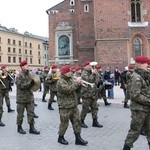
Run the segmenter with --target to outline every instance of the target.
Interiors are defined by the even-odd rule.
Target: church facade
[[[150,24],[149,26],[150,18],[150,6],[148,0],[109,0],[105,1],[101,0],[65,0],[53,7],[47,10],[47,13],[49,17],[49,35],[50,63],[63,64],[71,64],[80,65],[87,60],[91,61],[95,61],[104,66],[120,67],[123,68],[127,65],[134,62],[134,58],[139,55],[150,56]]]

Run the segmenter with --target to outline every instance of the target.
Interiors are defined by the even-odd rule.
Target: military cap
[[[76,66],[75,71],[77,71],[81,70],[81,67],[80,66]]]
[[[90,61],[87,61],[83,63],[83,67],[87,67],[85,66],[90,65]]]
[[[5,69],[7,66],[6,65],[2,65],[1,68],[1,69]]]
[[[149,63],[149,58],[145,56],[137,56],[135,59],[136,62],[140,64]]]
[[[57,67],[57,65],[53,65],[52,64],[51,69],[56,69]]]
[[[96,66],[96,69],[101,69],[102,67],[103,66],[100,65]]]
[[[48,66],[44,66],[44,70],[49,68],[48,67]]]
[[[70,65],[67,65],[63,66],[60,70],[62,74],[65,74],[71,71],[71,66]]]
[[[27,61],[25,60],[24,60],[20,62],[20,67],[25,66],[23,65],[27,65]]]

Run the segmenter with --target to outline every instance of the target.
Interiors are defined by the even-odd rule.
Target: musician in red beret
[[[98,106],[97,102],[98,98],[98,91],[97,86],[99,78],[96,69],[92,69],[92,66],[90,65],[90,61],[87,61],[83,63],[83,70],[81,76],[83,80],[91,84],[92,85],[82,86],[81,91],[82,103],[81,120],[82,125],[80,125],[84,128],[86,128],[88,127],[84,122],[85,119],[89,110],[90,107],[91,111],[93,121],[92,126],[95,127],[100,127],[100,128],[104,126],[100,124],[99,123],[97,119],[98,117]]]
[[[49,71],[49,67],[47,66],[45,66],[43,71],[41,75],[41,77],[43,80],[43,90],[44,88],[42,98],[42,102],[47,102],[45,98],[47,93],[49,93],[50,88],[49,87],[49,83],[47,81],[48,73],[50,72],[51,68],[50,69]]]
[[[143,129],[146,131],[145,133],[148,145],[150,149],[150,96],[149,92],[150,90],[149,73],[147,69],[149,61],[149,58],[145,56],[137,56],[135,59],[136,65],[135,63],[136,66],[133,72],[129,83],[130,97],[131,102],[130,106],[131,114],[131,119],[130,128],[128,132],[127,136],[125,140],[123,150],[129,150],[133,148],[133,144],[136,142],[139,137],[141,133],[142,128]]]
[[[52,65],[49,73],[48,74],[47,78],[46,79],[49,86],[50,92],[50,97],[48,103],[48,109],[50,110],[54,110],[52,106],[52,103],[57,101],[54,100],[55,95],[57,98],[57,92],[56,85],[59,78],[58,71],[57,73],[58,68],[57,65],[53,64],[55,65]]]
[[[0,126],[5,126],[5,124],[1,121],[3,113],[3,100],[5,99],[6,104],[8,109],[8,113],[12,112],[15,110],[11,109],[10,99],[9,96],[10,84],[13,78],[12,76],[11,78],[11,74],[9,74],[8,70],[7,72],[7,67],[6,65],[2,65],[1,67],[0,74]]]
[[[77,105],[77,100],[76,91],[81,85],[81,78],[74,79],[72,78],[71,67],[70,65],[65,65],[60,69],[61,73],[61,76],[57,83],[57,87],[58,91],[57,94],[57,98],[59,110],[60,119],[59,132],[58,142],[62,144],[67,145],[69,144],[67,140],[65,140],[64,136],[68,127],[69,123],[69,121],[71,121],[73,128],[73,129],[75,136],[75,144],[78,145],[87,145],[88,142],[83,140],[81,137],[81,128],[79,112]]]
[[[34,80],[31,77],[31,75],[29,71],[29,67],[27,61],[26,62],[25,60],[20,62],[21,71],[16,78],[17,96],[16,95],[17,101],[17,122],[18,130],[17,128],[18,133],[22,134],[26,134],[26,131],[23,130],[22,126],[24,114],[25,109],[26,109],[28,122],[30,128],[29,131],[30,134],[40,134],[40,132],[35,129],[34,124],[35,123],[34,120],[34,97],[33,93],[31,89],[34,84]]]
[[[101,99],[102,98],[104,102],[105,106],[108,106],[112,104],[108,102],[106,94],[106,90],[104,82],[105,82],[104,77],[103,79],[102,66],[101,65],[97,65],[96,68],[99,75],[99,81],[97,86],[98,90],[98,98]]]

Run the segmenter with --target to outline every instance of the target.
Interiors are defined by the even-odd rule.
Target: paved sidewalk
[[[123,102],[122,104],[123,96],[123,92],[119,87],[115,87],[115,100],[108,100],[113,104],[110,106],[104,106],[103,100],[99,100],[98,103],[100,104],[98,118],[99,122],[105,127],[101,128],[92,128],[92,121],[91,114],[88,114],[85,122],[89,127],[86,129],[82,129],[81,136],[90,143],[86,146],[78,146],[74,144],[75,140],[72,128],[70,124],[65,136],[67,141],[68,139],[69,145],[65,146],[57,143],[59,122],[59,117],[57,103],[53,103],[54,111],[47,110],[47,103],[43,103],[41,100],[42,96],[42,92],[38,92],[38,91],[34,93],[35,101],[38,105],[35,109],[36,114],[39,115],[39,119],[35,119],[35,125],[37,129],[41,131],[41,135],[33,135],[28,133],[29,127],[27,123],[26,114],[23,123],[23,127],[27,133],[26,135],[21,135],[17,133],[16,118],[16,111],[13,113],[7,113],[6,106],[4,102],[4,112],[2,120],[6,126],[4,127],[0,127],[0,150],[63,150],[61,149],[70,150],[78,150],[76,149],[85,150],[122,150],[125,138],[129,129],[130,121],[130,110],[123,108]],[[144,136],[140,136],[138,140],[134,145],[133,150],[149,150],[146,138]],[[16,108],[15,90],[15,86],[13,86],[13,90],[10,94],[12,108]],[[48,100],[49,96],[47,93],[46,99]],[[81,109],[81,105],[79,105],[79,109]]]

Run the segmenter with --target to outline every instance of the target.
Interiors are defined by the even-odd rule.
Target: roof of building
[[[30,33],[27,31],[24,32],[24,34],[18,32],[18,30],[14,28],[10,28],[8,29],[7,27],[3,26],[0,24],[0,31],[2,31],[11,33],[20,35],[25,36],[30,36],[28,37],[39,39],[47,42],[49,39],[47,37],[43,37],[38,35],[33,35],[35,34]]]

